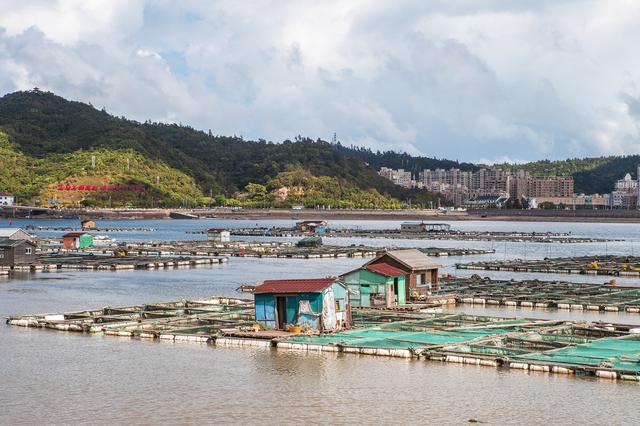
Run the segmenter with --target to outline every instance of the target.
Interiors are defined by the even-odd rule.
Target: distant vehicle
[[[294,210],[303,210],[304,208],[304,206],[302,206],[296,205],[298,206],[293,206],[291,207],[293,211]]]

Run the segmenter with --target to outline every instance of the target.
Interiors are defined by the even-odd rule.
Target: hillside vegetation
[[[196,186],[193,178],[161,162],[150,160],[132,150],[118,150],[96,149],[88,151],[81,150],[63,154],[51,154],[44,158],[35,158],[22,153],[11,143],[7,134],[0,132],[0,191],[12,192],[21,200],[37,199],[48,205],[50,200],[57,200],[60,204],[81,205],[124,205],[128,204],[141,206],[162,205],[200,204],[205,196]],[[100,186],[109,184],[144,185],[145,191],[128,192],[102,191],[96,192],[74,191],[61,191],[56,188],[59,184]]]
[[[412,192],[396,186],[380,176],[361,159],[346,155],[327,142],[302,138],[277,144],[264,141],[248,141],[235,137],[217,136],[177,124],[141,123],[113,116],[83,103],[66,100],[51,93],[35,90],[11,93],[0,98],[0,126],[17,160],[24,159],[22,185],[15,178],[4,185],[4,190],[16,193],[23,202],[35,197],[52,196],[49,185],[90,176],[144,183],[150,189],[137,200],[85,200],[85,204],[109,202],[113,205],[134,202],[138,205],[181,205],[185,200],[199,204],[208,203],[202,199],[205,194],[229,204],[253,204],[254,200],[244,197],[248,185],[255,184],[273,187],[272,180],[293,170],[305,170],[309,177],[303,185],[310,185],[287,201],[278,201],[283,205],[295,202],[307,204],[330,200],[332,206],[374,207],[378,206],[400,206],[399,200],[412,199],[414,205],[435,201],[437,194]],[[92,155],[98,156],[95,170],[86,169]],[[122,158],[136,164],[129,170],[123,170]]]

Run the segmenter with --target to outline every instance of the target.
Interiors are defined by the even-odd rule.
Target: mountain
[[[350,157],[360,158],[376,170],[378,170],[382,167],[386,167],[394,169],[403,169],[417,175],[417,174],[425,169],[447,169],[456,168],[466,171],[475,171],[479,169],[479,166],[471,163],[462,163],[455,161],[444,159],[439,159],[420,156],[413,156],[407,153],[401,153],[393,151],[373,151],[367,148],[353,146],[347,147],[339,143],[335,146],[337,150]]]
[[[0,180],[0,190],[16,193],[22,202],[53,197],[61,201],[88,205],[122,204],[175,206],[187,203],[206,204],[205,195],[216,196],[216,200],[227,199],[227,204],[254,205],[290,205],[293,201],[307,205],[322,204],[350,207],[400,207],[399,201],[412,197],[414,205],[436,200],[435,194],[404,190],[381,177],[360,158],[343,151],[326,142],[302,138],[277,144],[264,141],[248,141],[236,137],[216,136],[183,125],[133,121],[122,117],[118,118],[84,103],[66,100],[52,93],[35,89],[8,94],[0,98],[0,140],[5,151],[2,168],[16,162],[16,177]],[[62,183],[73,185],[113,183],[145,185],[142,193],[109,193],[108,197],[100,192],[81,193],[78,199],[56,189]],[[297,170],[304,170],[308,175],[298,183],[291,201],[276,197],[277,187]],[[262,185],[259,191],[247,191],[250,184]]]

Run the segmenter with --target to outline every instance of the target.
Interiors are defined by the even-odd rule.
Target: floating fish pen
[[[61,232],[107,232],[111,233],[124,232],[154,232],[158,230],[156,228],[140,227],[98,227],[87,229],[88,228],[70,227],[59,227],[43,226],[29,225],[24,229],[31,231]]]
[[[432,240],[455,240],[478,241],[519,242],[548,243],[585,243],[608,242],[617,240],[574,236],[568,233],[551,233],[491,231],[458,231],[454,230],[431,232],[408,232],[397,229],[369,230],[342,228],[336,228],[317,235],[324,237],[362,238],[403,239]],[[307,232],[302,232],[292,228],[243,228],[241,229],[229,229],[231,235],[238,236],[289,237],[302,237],[310,235],[314,235]]]
[[[544,273],[575,274],[602,275],[628,277],[640,277],[640,257],[607,255],[609,256],[591,256],[556,258],[549,258],[534,260],[524,260],[518,259],[502,261],[485,261],[469,263],[456,263],[456,269],[481,270]]]
[[[483,279],[478,277],[451,280],[446,280],[441,283],[437,294],[442,296],[451,295],[455,296],[457,304],[516,307],[532,309],[554,309],[617,312],[640,313],[640,287],[579,283],[559,281],[542,281],[536,280],[514,281]]]
[[[75,255],[63,254],[51,255],[47,254],[39,256],[36,263],[28,265],[17,265],[6,271],[10,273],[21,271],[42,272],[57,270],[89,270],[104,271],[154,269],[163,269],[183,267],[191,267],[226,263],[228,259],[224,257],[192,257],[178,256],[170,257],[148,256],[129,256],[121,257],[109,255],[99,255],[89,254]]]
[[[375,257],[384,248],[360,245],[342,246],[325,245],[318,247],[297,247],[288,242],[255,242],[235,241],[229,242],[199,241],[155,241],[145,242],[127,243],[126,247],[130,256],[225,256],[249,258],[275,258],[306,259]],[[476,249],[431,247],[429,248],[417,248],[428,255],[436,257],[447,256],[478,255],[495,253],[494,249]],[[102,254],[108,253],[110,249],[86,248],[75,252]]]
[[[210,297],[201,299],[138,305],[114,308],[108,307],[92,310],[19,316],[7,318],[7,324],[25,327],[44,328],[62,331],[69,331],[131,337],[171,339],[170,336],[192,335],[195,339],[204,336],[208,337],[216,333],[221,327],[240,326],[253,323],[254,311],[253,302],[249,300],[221,297]]]
[[[539,372],[596,376],[605,379],[640,381],[640,330],[629,325],[594,322],[495,317],[461,314],[437,314],[415,311],[405,312],[356,310],[353,314],[354,327],[345,331],[322,334],[298,334],[257,328],[254,322],[254,306],[250,300],[217,297],[199,299],[60,313],[14,316],[7,319],[9,325],[62,331],[174,342],[190,342],[218,346],[245,346],[276,350],[326,352],[406,358]]]

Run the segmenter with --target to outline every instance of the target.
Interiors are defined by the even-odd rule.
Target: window
[[[423,287],[430,286],[430,284],[426,277],[426,274],[424,273],[420,274],[417,274],[416,277],[416,286]]]
[[[27,247],[26,249],[25,247],[25,254],[32,254],[32,249],[31,247]]]

